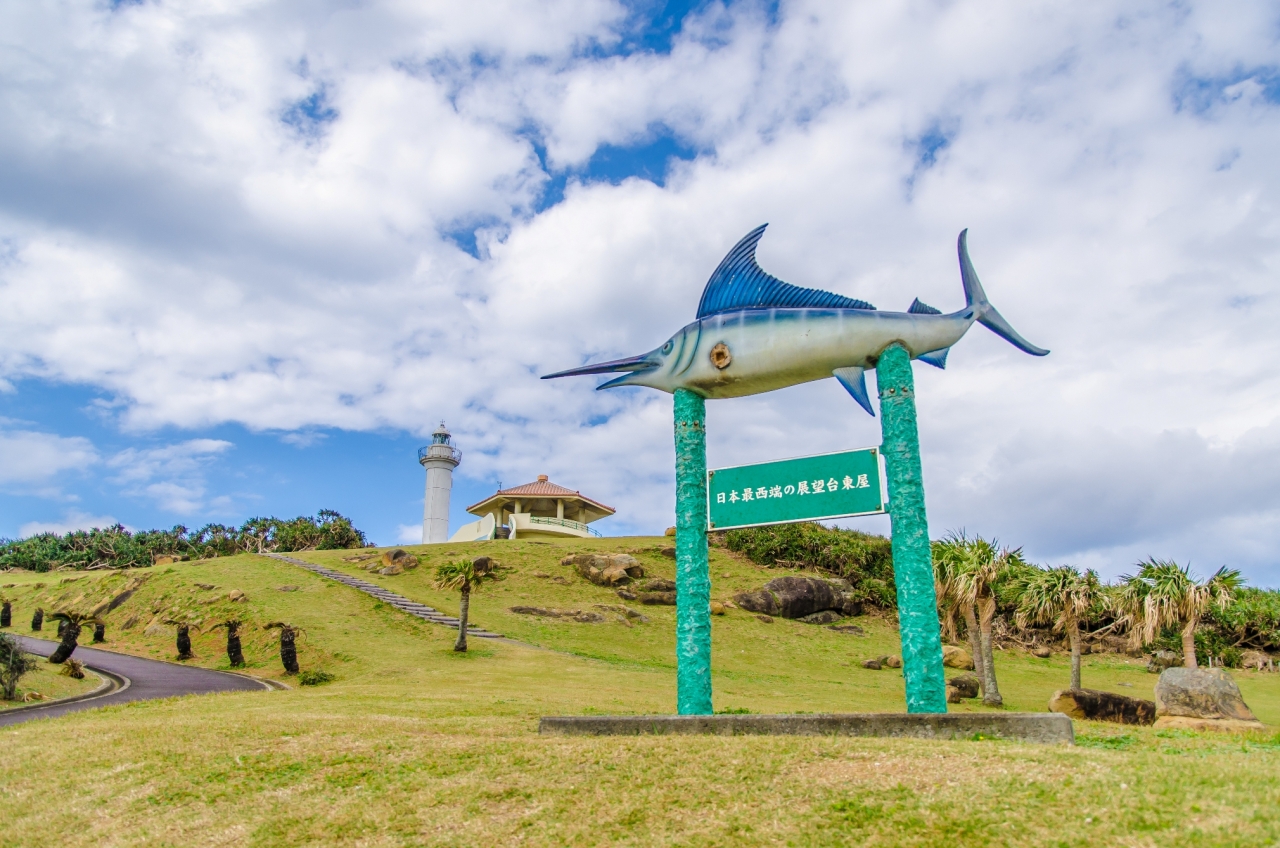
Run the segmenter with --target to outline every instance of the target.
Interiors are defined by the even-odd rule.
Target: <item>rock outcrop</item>
[[[980,691],[980,683],[977,677],[973,675],[958,675],[947,681],[947,703],[957,703],[961,700],[977,698]]]
[[[561,565],[572,566],[580,576],[597,585],[615,588],[629,583],[644,576],[644,571],[638,560],[628,554],[599,554],[581,553],[568,556],[561,560]]]
[[[1157,650],[1150,659],[1147,666],[1148,673],[1160,674],[1167,669],[1181,665],[1182,660],[1176,653],[1166,650]]]
[[[605,621],[605,617],[600,613],[578,610],[566,610],[525,606],[514,606],[509,609],[512,613],[557,619],[566,619],[581,623],[599,623]]]
[[[1154,702],[1105,691],[1081,688],[1055,691],[1049,702],[1049,711],[1064,714],[1076,719],[1112,722],[1133,725],[1148,725],[1156,722],[1156,706]]]
[[[419,561],[417,557],[401,549],[396,549],[383,553],[374,566],[380,574],[391,576],[402,574],[406,571],[419,567]]]
[[[843,615],[858,615],[861,611],[860,604],[853,598],[851,584],[846,580],[801,576],[786,576],[769,581],[761,590],[736,594],[733,599],[740,608],[759,613],[793,619],[802,619],[815,613],[834,611]]]
[[[1235,681],[1221,668],[1193,669],[1178,667],[1163,671],[1155,687],[1156,726],[1198,729],[1242,730],[1263,729],[1263,725],[1246,705]]]

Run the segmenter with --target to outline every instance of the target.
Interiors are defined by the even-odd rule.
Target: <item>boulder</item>
[[[676,527],[668,527],[664,532],[664,536],[669,537],[676,537]]]
[[[658,548],[658,552],[663,556],[672,559],[676,559],[676,548],[672,546]]]
[[[643,592],[637,593],[637,600],[641,603],[647,605],[676,605],[676,594],[673,590],[669,592]]]
[[[1067,715],[1074,719],[1112,722],[1133,725],[1148,725],[1156,722],[1156,706],[1154,702],[1105,691],[1089,689],[1067,689],[1055,691],[1049,702],[1049,711]]]
[[[638,594],[625,588],[619,588],[616,593],[621,599],[629,601],[636,601],[638,598]]]
[[[597,585],[615,587],[627,584],[632,580],[643,577],[644,571],[638,560],[628,554],[598,554],[582,553],[568,556],[561,560],[561,565],[573,566],[580,576]]]
[[[377,569],[377,573],[388,576],[395,576],[403,574],[405,570],[400,564],[390,564]]]
[[[880,657],[863,661],[861,665],[863,668],[873,670],[881,670],[884,666],[884,661],[888,657]]]
[[[761,622],[767,624],[771,624],[775,621],[772,617],[766,614],[760,614],[755,617]]]
[[[1155,688],[1156,724],[1161,727],[1188,727],[1236,730],[1245,729],[1262,729],[1262,725],[1245,703],[1234,680],[1222,668],[1194,669],[1175,667],[1162,672]],[[1230,725],[1203,724],[1206,722],[1226,722]]]
[[[861,612],[860,604],[853,598],[850,582],[840,579],[827,579],[805,576],[786,576],[769,581],[760,591],[736,594],[733,599],[739,607],[754,612],[794,619],[799,619],[809,615],[827,610],[834,610],[847,615],[855,615]]]
[[[973,675],[958,675],[947,681],[947,686],[948,690],[955,689],[959,695],[959,698],[966,699],[978,698],[980,690],[980,683],[977,677]],[[955,704],[955,701],[948,701]]]
[[[228,600],[232,602],[244,602],[248,600],[244,592],[240,590],[231,590],[228,594]]]
[[[1271,659],[1268,654],[1258,651],[1250,650],[1242,652],[1241,663],[1242,668],[1262,671],[1271,667]]]
[[[830,624],[841,620],[846,616],[834,610],[824,610],[800,618],[798,620],[805,623],[825,625]]]
[[[642,591],[651,592],[676,592],[676,585],[674,581],[660,578],[653,578],[636,587]]]
[[[975,666],[974,662],[968,651],[956,646],[944,645],[942,649],[943,653],[943,665],[946,667],[969,670],[973,670]]]
[[[383,553],[379,559],[384,569],[379,573],[387,573],[384,568],[397,567],[401,570],[394,573],[398,573],[418,567],[419,561],[417,557],[401,549],[395,549]]]
[[[832,625],[827,628],[836,632],[849,634],[857,636],[865,636],[865,632],[862,627],[855,625]]]
[[[1176,653],[1166,650],[1156,650],[1150,659],[1147,666],[1147,671],[1150,673],[1160,674],[1167,669],[1179,666],[1181,665],[1181,659]]]
[[[945,687],[946,699],[947,704],[959,704],[964,698],[961,692],[949,684]]]
[[[723,604],[717,601],[710,601],[710,613],[713,615],[725,615],[726,610]]]
[[[1038,658],[1046,659],[1052,657],[1052,650],[1046,646],[1034,646],[1031,651],[1032,655]]]
[[[513,613],[558,619],[567,619],[582,623],[599,623],[605,621],[605,617],[600,613],[578,610],[566,610],[543,608],[527,606],[516,606],[509,609]]]
[[[885,667],[894,669],[898,669],[902,667],[902,660],[900,656],[894,655],[890,655],[883,658],[882,662]]]

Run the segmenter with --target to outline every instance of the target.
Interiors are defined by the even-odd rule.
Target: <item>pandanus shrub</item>
[[[438,567],[434,584],[439,589],[460,591],[461,595],[459,619],[459,634],[453,650],[460,652],[467,652],[467,631],[469,611],[469,598],[472,591],[479,590],[484,583],[499,579],[494,572],[492,560],[488,557],[480,557],[472,561],[461,561],[443,564]]]
[[[22,676],[36,669],[37,661],[35,657],[23,650],[17,638],[7,634],[0,633],[0,694],[6,700],[16,700],[18,683]]]
[[[282,622],[272,622],[264,625],[264,629],[276,629],[280,631],[279,636],[280,658],[283,666],[287,674],[296,674],[300,671],[297,659],[296,639],[298,635],[305,633],[301,628]]]
[[[224,628],[227,634],[226,651],[229,663],[232,668],[244,667],[245,663],[239,631],[242,622],[235,620],[228,620],[217,625],[213,629]]]
[[[1081,640],[1080,625],[1101,595],[1102,589],[1097,573],[1092,570],[1081,572],[1072,566],[1064,565],[1053,569],[1034,569],[1019,581],[1021,591],[1016,620],[1019,626],[1050,624],[1054,630],[1065,631],[1069,639],[1071,655],[1071,689],[1081,689]]]
[[[73,612],[62,611],[52,614],[51,618],[59,622],[60,643],[48,659],[49,663],[61,664],[69,658],[78,645],[78,638],[84,626],[92,624],[96,625],[100,623],[100,619],[93,615]]]
[[[185,621],[174,619],[167,619],[162,623],[176,628],[176,636],[175,645],[177,652],[177,659],[181,661],[187,660],[193,657],[190,631],[193,627],[198,630],[197,626]]]
[[[1140,564],[1137,575],[1124,575],[1116,603],[1130,631],[1131,644],[1135,647],[1152,642],[1165,627],[1177,627],[1181,631],[1184,667],[1197,668],[1195,636],[1200,621],[1210,610],[1227,608],[1235,594],[1244,585],[1239,571],[1221,567],[1205,581],[1198,581],[1187,566],[1152,558]]]

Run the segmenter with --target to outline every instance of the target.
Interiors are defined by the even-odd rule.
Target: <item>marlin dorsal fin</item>
[[[941,314],[941,310],[926,304],[916,298],[908,309],[908,313],[915,314]]]
[[[873,306],[867,302],[820,290],[803,288],[788,284],[761,270],[755,259],[756,247],[766,228],[766,223],[750,232],[727,254],[709,280],[704,290],[696,317],[700,318],[717,313],[746,309],[781,308],[837,308],[875,310]]]

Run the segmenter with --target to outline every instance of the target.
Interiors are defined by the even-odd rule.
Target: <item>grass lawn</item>
[[[430,573],[441,558],[496,554],[509,577],[472,596],[473,620],[524,644],[473,639],[467,656],[452,652],[453,631],[405,616],[367,596],[268,558],[245,556],[61,581],[60,575],[2,575],[22,634],[35,604],[91,606],[148,576],[108,617],[107,648],[172,660],[174,631],[162,619],[195,616],[207,628],[193,634],[197,665],[226,669],[222,632],[207,627],[234,615],[249,623],[242,632],[250,674],[281,677],[268,621],[283,619],[306,629],[298,648],[301,666],[337,675],[328,685],[130,704],[6,728],[0,774],[0,845],[461,845],[670,844],[683,845],[1253,845],[1280,842],[1280,739],[1266,733],[1240,737],[1077,723],[1077,747],[1050,747],[986,741],[939,742],[822,738],[540,738],[536,720],[547,714],[671,712],[674,704],[673,607],[639,607],[649,622],[582,624],[510,614],[516,604],[587,610],[621,601],[610,591],[585,583],[557,562],[571,550],[631,550],[654,575],[672,577],[673,561],[661,555],[662,539],[611,539],[547,544],[528,541],[408,548],[424,555],[424,567],[400,576],[369,579],[454,614],[458,599],[430,588]],[[713,619],[715,707],[763,712],[902,710],[901,673],[861,669],[861,659],[896,651],[896,635],[887,619],[863,616],[864,637],[734,611]],[[1040,660],[1012,650],[997,656],[1002,691],[1010,710],[1044,710],[1050,693],[1068,681],[1066,656]],[[1085,685],[1149,697],[1155,680],[1136,659],[1100,654],[1085,658]],[[781,574],[712,550],[713,597],[722,598]],[[1280,675],[1236,674],[1247,701],[1263,721],[1280,727]],[[308,559],[369,577],[337,551],[303,554]],[[246,593],[243,603],[227,600],[231,589]]]

